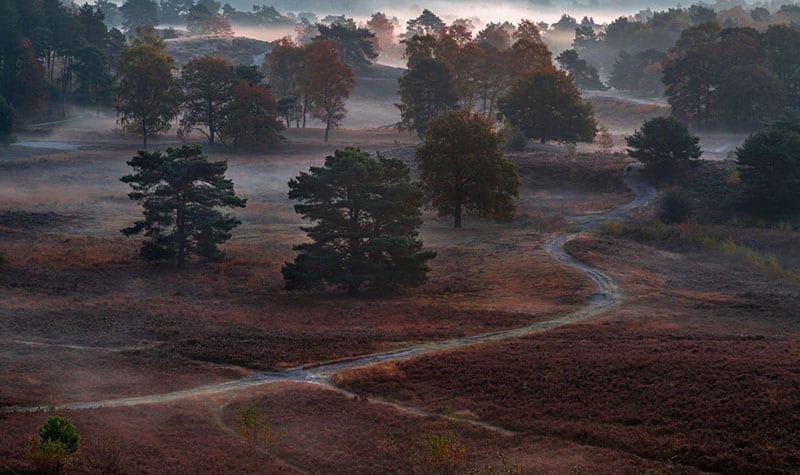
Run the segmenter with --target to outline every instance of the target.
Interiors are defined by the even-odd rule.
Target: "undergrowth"
[[[742,260],[751,266],[763,272],[783,279],[800,281],[800,269],[788,269],[783,267],[775,254],[766,252],[744,245],[735,242],[733,238],[719,238],[695,223],[668,226],[657,219],[646,224],[626,224],[620,221],[611,221],[604,224],[595,229],[594,233],[599,236],[614,237],[625,236],[644,241],[660,241],[670,239],[701,246],[705,249],[722,253]]]

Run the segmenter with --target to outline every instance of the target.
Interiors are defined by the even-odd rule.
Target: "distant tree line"
[[[409,67],[400,80],[400,97],[401,125],[424,138],[429,121],[455,108],[476,112],[492,122],[505,119],[528,137],[542,140],[591,141],[597,132],[590,105],[582,101],[575,84],[576,76],[555,68],[549,48],[542,41],[538,26],[525,19],[518,25],[490,23],[473,38],[470,23],[466,20],[458,20],[447,26],[426,10],[419,18],[409,21],[409,30],[419,32],[404,40]]]
[[[234,148],[263,149],[277,143],[282,127],[277,117],[277,103],[269,90],[259,84],[263,77],[253,67],[234,67],[227,59],[210,56],[195,58],[182,68],[180,78],[175,73],[174,60],[166,53],[163,40],[156,35],[152,27],[142,27],[123,52],[117,65],[115,79],[115,103],[119,123],[126,130],[143,138],[143,148],[147,149],[148,137],[169,130],[173,120],[180,116],[179,135],[183,136],[193,131],[202,133],[212,146],[218,139]]]
[[[711,22],[685,29],[675,46],[671,48],[664,61],[663,79],[672,114],[696,126],[708,128],[722,127],[735,130],[754,130],[788,106],[797,107],[800,103],[800,59],[797,54],[800,49],[800,31],[785,25],[772,25],[763,34],[752,28],[721,28],[718,24]]]

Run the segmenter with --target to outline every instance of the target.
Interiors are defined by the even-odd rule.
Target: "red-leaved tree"
[[[231,145],[236,149],[265,150],[278,142],[280,138],[279,132],[284,129],[278,118],[277,102],[270,92],[265,88],[259,85],[252,85],[247,80],[242,80],[232,88],[232,99],[223,112],[224,117],[219,129],[220,138],[227,144]]]
[[[310,43],[306,54],[307,76],[307,89],[311,112],[313,117],[325,123],[325,141],[328,141],[330,130],[338,126],[346,113],[345,102],[355,84],[355,79],[353,70],[341,60],[341,54],[335,42],[324,40],[318,40]]]

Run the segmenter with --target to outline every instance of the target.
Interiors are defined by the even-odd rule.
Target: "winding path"
[[[275,382],[303,382],[319,384],[343,393],[350,394],[332,385],[331,377],[338,372],[379,362],[396,360],[439,351],[533,334],[587,319],[622,301],[622,292],[611,277],[569,255],[564,248],[565,244],[579,234],[611,221],[624,219],[628,212],[649,202],[655,197],[656,191],[642,179],[639,167],[629,166],[625,171],[625,181],[634,194],[634,199],[626,204],[606,212],[581,216],[572,222],[575,232],[559,236],[546,244],[545,249],[549,254],[563,263],[584,272],[597,286],[598,290],[587,298],[587,305],[578,311],[550,320],[535,323],[519,328],[450,339],[417,345],[402,349],[377,353],[346,359],[303,366],[280,371],[260,372],[235,380],[165,393],[58,405],[10,406],[0,408],[0,413],[90,409],[120,407],[173,401],[198,396],[214,394]],[[384,401],[374,401],[379,403],[395,405]]]

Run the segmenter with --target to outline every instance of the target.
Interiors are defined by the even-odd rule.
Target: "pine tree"
[[[742,146],[736,149],[736,160],[742,188],[742,199],[744,205],[763,216],[774,218],[795,215],[800,209],[800,133],[787,127],[775,126],[749,136]]]
[[[231,238],[230,231],[240,223],[233,215],[223,213],[217,208],[244,207],[247,201],[236,196],[232,181],[224,177],[228,165],[224,161],[210,162],[198,146],[183,146],[177,149],[168,148],[165,153],[140,151],[128,163],[136,173],[122,177],[121,181],[130,185],[133,190],[128,196],[142,205],[144,218],[121,231],[125,235],[144,233],[146,238],[140,251],[140,257],[151,260],[174,259],[177,267],[184,267],[191,255],[197,255],[209,261],[218,261],[225,256],[216,246]]]
[[[699,138],[691,133],[685,124],[672,117],[656,117],[643,123],[640,129],[636,130],[633,135],[625,137],[628,147],[628,154],[645,164],[645,172],[651,180],[661,182],[668,182],[687,169],[693,161],[702,155],[699,145]]]
[[[440,116],[448,110],[455,108],[458,98],[455,92],[451,75],[446,66],[439,60],[423,57],[413,62],[408,69],[399,80],[399,91],[401,102],[397,105],[401,113],[401,125],[406,129],[416,131],[420,139],[424,138],[430,119]]]
[[[304,228],[313,242],[294,246],[300,253],[293,263],[285,263],[283,273],[287,289],[315,289],[326,283],[346,288],[350,295],[356,294],[362,286],[381,289],[389,289],[399,286],[417,286],[424,282],[429,269],[425,262],[435,257],[435,252],[423,250],[421,241],[417,239],[423,201],[423,190],[420,185],[411,182],[408,167],[399,160],[381,157],[375,159],[356,148],[345,148],[326,158],[324,167],[313,167],[289,182],[289,197],[301,203],[294,206],[296,211],[315,224]]]

